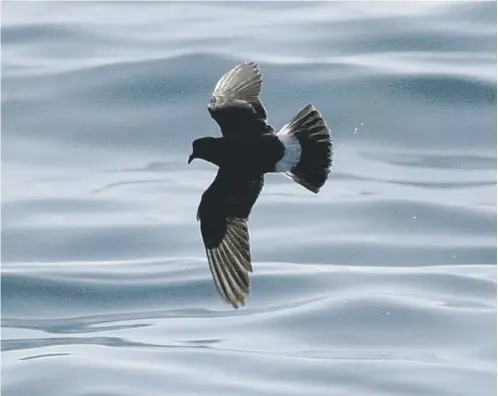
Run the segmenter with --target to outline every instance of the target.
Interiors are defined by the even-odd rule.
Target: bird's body
[[[202,141],[207,146],[205,160],[225,169],[241,176],[247,173],[255,174],[262,173],[274,172],[276,164],[284,156],[285,148],[281,141],[273,134],[265,133],[261,135],[251,136],[238,139],[233,137],[205,138],[200,138],[206,140]]]
[[[223,75],[216,85],[208,109],[213,119],[220,125],[222,137],[200,137],[193,142],[193,151],[189,158],[189,163],[195,158],[201,158],[219,167],[216,177],[203,194],[197,212],[197,218],[200,222],[201,233],[212,275],[220,295],[234,307],[243,306],[250,291],[250,274],[252,270],[248,226],[248,219],[254,205],[262,190],[266,173],[283,173],[312,192],[317,193],[327,180],[331,163],[332,148],[329,130],[320,114],[312,105],[307,105],[287,124],[276,133],[267,120],[267,113],[259,98],[262,82],[258,64],[250,62],[239,65]]]

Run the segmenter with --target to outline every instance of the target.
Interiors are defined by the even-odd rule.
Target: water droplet
[[[417,217],[415,216],[413,216],[413,219],[417,219]]]

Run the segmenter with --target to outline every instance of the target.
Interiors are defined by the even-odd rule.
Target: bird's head
[[[215,141],[216,139],[212,137],[203,137],[197,139],[193,141],[192,146],[192,152],[188,158],[188,164],[190,164],[194,159],[198,158],[202,159],[209,160],[213,153]]]

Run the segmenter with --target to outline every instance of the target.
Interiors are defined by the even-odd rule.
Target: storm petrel
[[[308,104],[277,132],[267,122],[267,113],[260,99],[262,80],[259,65],[253,62],[246,62],[235,67],[222,76],[215,86],[208,108],[210,115],[220,126],[222,137],[201,137],[192,142],[192,153],[188,159],[189,164],[197,157],[218,166],[217,175],[212,183],[203,194],[197,212],[202,238],[213,279],[218,291],[225,301],[237,308],[245,305],[245,300],[250,292],[250,276],[252,269],[248,225],[249,215],[262,189],[265,173],[283,173],[313,193],[318,193],[328,178],[332,161],[332,145],[330,131],[321,115],[312,104]]]

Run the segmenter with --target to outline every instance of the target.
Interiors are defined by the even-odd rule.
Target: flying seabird
[[[188,159],[189,164],[197,157],[218,166],[217,175],[212,183],[203,194],[197,212],[202,238],[213,279],[219,293],[226,302],[237,308],[245,305],[245,300],[250,292],[250,277],[252,270],[248,223],[249,215],[263,187],[265,173],[283,173],[313,193],[318,193],[328,178],[332,161],[332,150],[331,133],[320,113],[312,104],[308,104],[277,132],[267,121],[267,113],[260,99],[262,80],[259,64],[252,62],[246,62],[235,67],[223,75],[216,84],[208,108],[210,115],[220,126],[222,137],[200,137],[192,142],[192,153]]]

